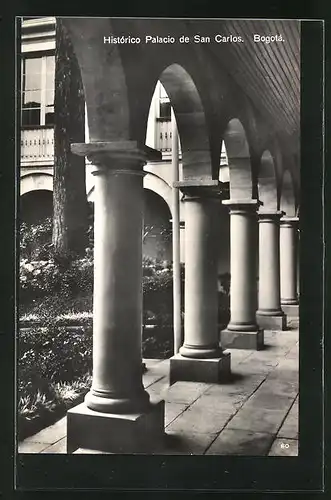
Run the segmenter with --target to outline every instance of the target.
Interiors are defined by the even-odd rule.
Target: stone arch
[[[290,170],[286,169],[283,174],[281,190],[280,199],[280,210],[284,211],[286,216],[291,217],[296,217],[296,207],[295,194],[293,180]]]
[[[168,95],[175,114],[181,145],[183,169],[183,180],[198,179],[212,179],[212,169],[209,138],[204,107],[202,101],[199,90],[193,78],[186,68],[182,64],[174,63],[169,65],[161,71],[156,81],[152,91],[152,96],[158,79],[165,89]]]
[[[164,180],[152,173],[148,173],[144,176],[143,183],[144,188],[149,190],[157,194],[167,203],[170,213],[172,213],[172,189]]]
[[[89,18],[63,18],[63,23],[67,30],[73,45],[80,69],[84,89],[90,142],[104,141],[108,142],[131,139],[130,134],[130,109],[128,97],[127,82],[120,50],[116,44],[103,44],[103,36],[114,33],[114,28],[108,18],[95,18],[92,24]]]
[[[259,199],[263,204],[263,209],[268,209],[277,210],[278,205],[277,194],[277,188],[276,169],[274,159],[270,151],[265,149],[260,159],[258,178],[258,185]]]
[[[229,168],[230,192],[230,198],[237,199],[251,199],[254,195],[254,191],[250,153],[246,132],[239,118],[234,117],[228,122],[223,134],[223,138],[225,145]]]
[[[153,173],[149,172],[144,176],[143,183],[144,188],[149,190],[155,193],[161,197],[167,204],[171,214],[172,209],[171,188],[164,180]],[[94,203],[94,186],[88,191],[87,196],[88,202]]]
[[[40,190],[47,191],[53,191],[53,174],[40,173],[36,172],[22,176],[20,180],[20,195],[22,196],[32,191],[36,191]]]

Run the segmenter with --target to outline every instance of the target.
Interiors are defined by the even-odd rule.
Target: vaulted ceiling
[[[200,20],[198,21],[187,21],[187,27],[192,33],[219,33],[225,36],[241,36],[245,43],[212,43],[204,45],[204,50],[209,51],[228,74],[232,77],[251,100],[264,117],[281,133],[298,139],[300,131],[300,22],[296,20],[225,20],[206,21]],[[269,43],[254,41],[254,34],[267,37],[281,35],[283,41],[273,41]]]

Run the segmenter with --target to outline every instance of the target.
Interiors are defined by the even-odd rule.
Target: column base
[[[256,318],[258,326],[266,330],[286,330],[287,326],[287,318],[285,314],[281,311],[276,314],[269,314],[263,311],[258,311],[256,314]]]
[[[192,358],[185,357],[180,354],[177,354],[170,359],[170,385],[178,381],[188,381],[212,383],[218,383],[229,378],[231,371],[231,354],[226,352],[219,357],[206,359]]]
[[[287,316],[292,318],[294,317],[299,318],[299,304],[283,304],[282,302],[281,307],[283,311]]]
[[[220,342],[223,349],[243,349],[260,350],[264,348],[264,329],[259,329],[255,331],[237,331],[226,329],[221,331],[220,336]]]
[[[152,453],[162,446],[164,435],[164,401],[162,400],[154,404],[151,404],[146,412],[137,414],[119,414],[103,413],[91,410],[87,407],[84,402],[67,411],[67,453],[72,453],[79,448],[84,449],[96,450],[107,453]]]

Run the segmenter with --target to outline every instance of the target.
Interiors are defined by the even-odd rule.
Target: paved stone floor
[[[265,349],[261,351],[231,350],[232,381],[222,385],[188,382],[178,382],[169,387],[168,378],[169,360],[145,360],[148,369],[144,376],[144,384],[151,396],[151,400],[162,397],[166,400],[165,415],[165,429],[166,435],[163,454],[200,454],[268,456],[298,456],[298,382],[299,348],[298,321],[294,319],[289,322],[289,331],[265,331]],[[66,416],[53,425],[19,443],[18,453],[66,453]],[[74,453],[100,453],[89,450],[78,450]]]

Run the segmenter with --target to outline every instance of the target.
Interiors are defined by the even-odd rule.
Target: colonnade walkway
[[[165,399],[165,437],[163,445],[158,454],[204,454],[266,456],[296,456],[298,452],[299,362],[299,327],[298,320],[289,318],[287,331],[265,330],[265,348],[260,351],[237,349],[231,350],[231,378],[227,383],[213,384],[190,382],[177,382],[169,387],[169,360],[146,360],[147,370],[143,377],[144,385],[151,396],[151,400]],[[19,443],[18,453],[66,453],[66,416],[56,423]],[[73,453],[102,453],[92,450],[78,449]]]

